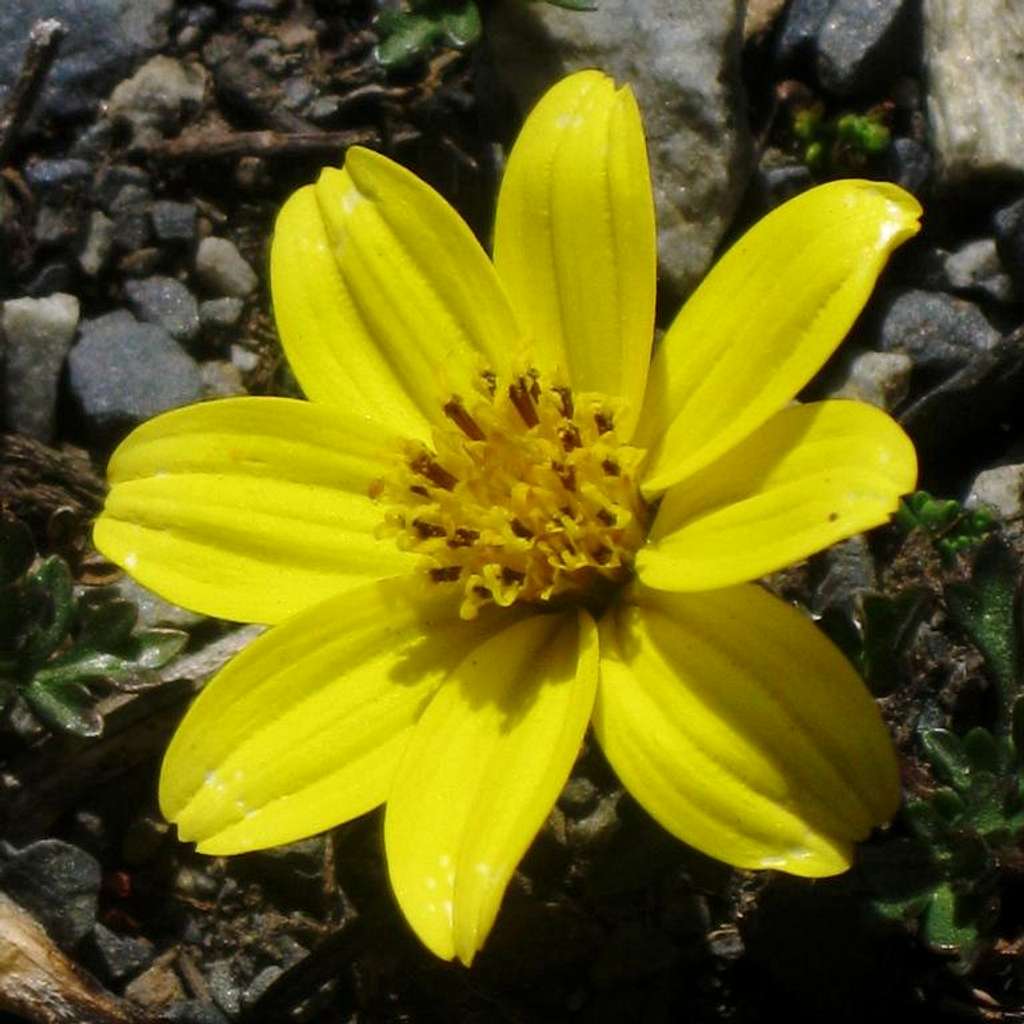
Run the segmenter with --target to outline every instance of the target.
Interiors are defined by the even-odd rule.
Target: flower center
[[[601,603],[609,590],[630,578],[633,557],[646,535],[647,510],[634,478],[644,451],[620,442],[615,431],[615,400],[592,394],[573,395],[568,387],[545,384],[536,370],[530,370],[505,383],[489,372],[481,377],[478,392],[469,401],[454,395],[442,407],[449,424],[434,428],[434,449],[417,442],[406,445],[393,475],[375,484],[370,493],[390,505],[381,534],[394,536],[400,548],[424,555],[429,577],[438,584],[459,586],[463,593],[460,615],[469,620],[486,604]]]

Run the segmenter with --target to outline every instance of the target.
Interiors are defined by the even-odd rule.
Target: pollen
[[[393,536],[399,548],[422,555],[427,576],[436,585],[461,588],[461,617],[472,620],[484,606],[597,604],[631,576],[634,557],[646,534],[648,511],[635,481],[643,451],[622,442],[616,433],[617,400],[589,393],[574,395],[566,385],[545,382],[537,371],[529,370],[504,380],[485,372],[472,396],[451,395],[439,403],[443,416],[433,433],[433,447],[409,443],[398,455],[394,472],[371,486],[369,494],[387,508],[380,534]]]

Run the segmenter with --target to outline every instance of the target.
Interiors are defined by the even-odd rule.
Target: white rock
[[[1024,464],[1017,463],[999,466],[980,472],[972,483],[965,504],[969,508],[990,508],[1006,521],[1024,517]]]
[[[579,12],[541,3],[503,0],[493,6],[486,33],[496,73],[524,113],[546,89],[567,73],[584,68],[599,68],[633,89],[643,113],[655,193],[659,231],[659,267],[662,283],[679,296],[687,294],[705,273],[746,186],[751,166],[751,147],[738,69],[744,6],[743,0],[600,0],[595,11]]]
[[[61,370],[75,334],[79,320],[79,301],[74,295],[56,293],[47,297],[13,299],[3,304],[1,324],[6,343],[6,364],[3,411],[7,428],[46,442],[52,439],[55,429],[57,389]]]
[[[256,274],[232,242],[226,239],[211,236],[203,239],[199,245],[196,258],[196,269],[202,283],[214,294],[244,298],[256,288],[258,281]]]
[[[1024,117],[1021,112],[1024,99],[1024,5],[1018,0],[924,0],[924,55],[927,85],[927,106],[940,177],[947,184],[982,175],[1024,173]]]
[[[894,409],[907,395],[914,361],[906,353],[867,351],[850,353],[840,364],[838,384],[829,391],[830,397],[852,399],[865,402],[887,411]]]
[[[112,119],[127,121],[132,127],[133,145],[148,145],[177,130],[186,116],[201,106],[206,89],[207,73],[200,65],[185,64],[173,58],[159,55],[150,59],[130,78],[120,83],[114,90],[109,100],[108,113]]]

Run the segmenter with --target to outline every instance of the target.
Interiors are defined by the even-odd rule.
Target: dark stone
[[[131,185],[148,192],[150,181],[149,175],[141,168],[128,164],[115,164],[105,168],[98,174],[95,186],[95,197],[100,206],[109,213],[125,187]]]
[[[55,942],[67,950],[73,949],[95,926],[101,878],[100,865],[91,855],[76,847],[56,839],[44,839],[17,850],[6,842],[0,842],[0,888],[41,922]]]
[[[827,89],[841,96],[878,92],[901,73],[911,72],[916,69],[907,66],[906,55],[909,50],[910,4],[907,0],[834,0],[819,30],[817,38],[817,72],[820,83]]]
[[[248,986],[243,995],[242,1000],[243,1007],[248,1010],[254,1007],[265,993],[283,972],[282,967],[271,965],[260,971]]]
[[[815,587],[811,605],[812,612],[820,615],[830,608],[848,612],[855,609],[860,595],[877,587],[875,564],[865,536],[858,534],[833,546],[815,557],[811,563],[815,570],[821,573],[820,580]]]
[[[914,194],[919,194],[930,177],[933,169],[933,161],[930,152],[926,146],[910,137],[900,136],[893,140],[886,154],[887,166],[886,177]]]
[[[41,18],[56,18],[66,26],[67,33],[60,45],[59,56],[46,79],[38,105],[41,114],[65,118],[81,117],[90,113],[139,59],[166,45],[173,0],[20,0],[0,5],[0,102],[2,106],[13,83],[19,74],[31,26]]]
[[[230,962],[226,960],[218,960],[208,965],[206,977],[211,996],[220,1008],[230,1016],[237,1016],[241,1009],[242,1001],[242,989],[236,978]]]
[[[1004,266],[1019,290],[1024,291],[1024,196],[997,211],[994,216],[993,222],[998,252]]]
[[[174,1003],[163,1012],[161,1019],[166,1024],[229,1024],[228,1018],[215,1007],[197,1000],[182,1000]]]
[[[125,292],[136,315],[143,321],[158,324],[179,341],[186,341],[195,337],[200,327],[197,301],[184,284],[173,278],[161,275],[139,280],[128,280],[125,284]]]
[[[817,35],[834,0],[792,0],[782,17],[775,45],[775,57],[778,64],[783,67],[788,67],[812,56]]]
[[[199,316],[202,328],[215,331],[229,329],[237,324],[241,317],[244,307],[243,299],[233,297],[206,300],[199,305]]]
[[[85,954],[94,970],[109,982],[121,982],[138,973],[150,964],[154,956],[154,948],[152,943],[146,939],[119,935],[97,922],[88,941]]]
[[[197,211],[192,203],[166,200],[157,200],[150,206],[150,214],[156,238],[162,242],[193,244],[197,237]]]
[[[40,195],[47,196],[81,188],[92,175],[91,165],[84,159],[67,158],[65,159],[43,159],[29,163],[25,169],[25,180],[32,190]]]
[[[68,292],[73,290],[74,271],[68,263],[63,260],[57,259],[45,264],[29,282],[26,288],[27,294],[34,297],[46,296],[58,292]]]
[[[150,212],[152,197],[148,189],[139,185],[125,184],[108,208],[113,221],[113,242],[122,249],[129,252],[145,247],[151,236]]]
[[[197,401],[202,396],[202,381],[197,364],[163,328],[155,324],[141,323],[125,310],[119,310],[80,324],[81,339],[68,355],[70,388],[93,433],[99,436],[132,425],[166,410]]]
[[[999,343],[1000,335],[973,303],[938,292],[930,292],[915,289],[899,293],[883,304],[876,345],[883,351],[907,353],[913,359],[915,372],[923,371],[944,376],[958,370],[978,356],[991,350]]]
[[[34,228],[35,238],[39,245],[53,247],[66,245],[76,238],[80,227],[80,217],[74,209],[67,205],[47,205],[39,207]]]
[[[810,171],[805,164],[788,164],[779,166],[762,166],[757,169],[755,181],[760,197],[762,209],[767,211],[796,196],[813,185],[813,179]]]

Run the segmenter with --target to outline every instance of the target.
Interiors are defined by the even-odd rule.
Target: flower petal
[[[432,189],[397,163],[371,151],[354,146],[347,154],[344,169],[324,168],[318,183],[295,192],[278,215],[271,253],[271,282],[278,329],[291,366],[308,397],[378,419],[404,435],[428,438],[427,423],[441,417],[441,405],[454,392],[466,392],[483,370],[504,370],[520,335],[492,265],[461,217]]]
[[[162,415],[137,428],[113,454],[108,470],[112,487],[93,534],[96,547],[145,585],[169,600],[204,613],[241,621],[276,622],[358,583],[410,571],[417,560],[374,534],[384,516],[369,496],[370,484],[386,470],[383,451],[388,439],[379,425],[307,402],[274,398],[239,398],[199,404]]]
[[[263,848],[310,835],[366,812],[384,800],[409,732],[436,686],[467,650],[491,632],[494,617],[463,623],[449,595],[419,591],[414,580],[390,580],[368,585],[314,607],[265,633],[230,663],[206,686],[183,720],[165,756],[160,783],[160,804],[165,817],[177,822],[181,839],[197,841],[202,852],[224,854]]]
[[[884,522],[897,507],[899,496],[913,490],[916,480],[916,455],[911,441],[893,419],[874,407],[851,401],[830,401],[787,408],[776,415],[728,453],[665,493],[646,546],[638,555],[636,565],[642,582],[653,588],[676,591],[708,590],[750,580],[802,559],[846,537]]]
[[[595,731],[610,762],[632,795],[671,833],[715,858],[746,868],[775,868],[810,877],[839,873],[849,866],[853,843],[895,813],[900,793],[896,760],[875,704],[843,655],[800,613],[754,585],[688,595],[669,595],[638,588],[635,604],[623,604],[601,621],[601,676],[594,716]]]
[[[534,616],[495,635],[468,656],[429,704],[406,749],[386,808],[385,839],[392,885],[404,913],[421,940],[441,958],[457,956],[468,965],[487,937],[511,874],[551,808],[575,760],[592,709],[597,672],[597,636],[592,620],[583,612],[578,622],[571,616]]]
[[[654,495],[691,474],[739,442],[792,399],[841,342],[863,306],[891,251],[918,231],[921,208],[913,196],[888,183],[852,180],[833,182],[811,189],[766,215],[723,256],[682,309],[660,345],[653,362],[637,445],[651,450],[644,480],[645,494]]]
[[[530,114],[512,150],[502,182],[495,229],[495,264],[536,350],[538,368],[556,376],[567,376],[574,389],[620,396],[628,402],[621,425],[621,437],[628,439],[640,409],[650,356],[655,302],[656,244],[653,203],[643,130],[635,99],[628,86],[616,91],[612,80],[596,71],[582,71],[561,81],[544,96]]]

